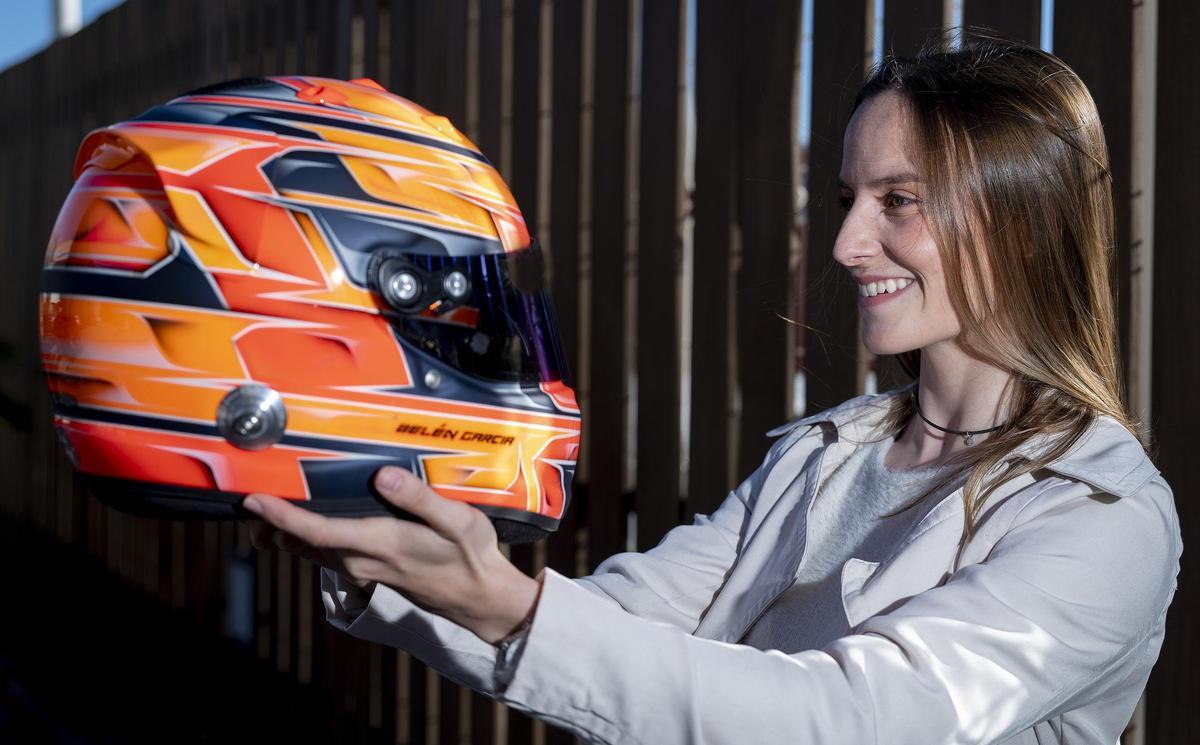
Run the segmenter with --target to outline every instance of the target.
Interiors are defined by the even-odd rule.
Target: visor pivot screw
[[[426,371],[424,378],[424,382],[427,388],[434,390],[440,387],[442,380],[441,374],[437,370],[431,369]]]
[[[220,434],[229,442],[237,447],[248,450],[257,450],[265,448],[280,441],[286,428],[286,410],[278,393],[266,386],[259,384],[246,384],[233,389],[222,399],[217,411],[217,427]]]
[[[443,288],[449,297],[457,301],[463,299],[467,294],[469,290],[469,284],[466,276],[460,271],[455,270],[446,274],[443,280]]]

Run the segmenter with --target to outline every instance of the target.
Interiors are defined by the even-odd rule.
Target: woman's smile
[[[888,290],[882,285],[886,283],[877,283],[876,294],[870,295],[868,291],[870,286],[859,284],[858,308],[872,308],[906,293],[916,283],[912,279],[895,281],[887,280],[893,282],[894,290]]]

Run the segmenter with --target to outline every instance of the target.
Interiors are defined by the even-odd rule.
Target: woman
[[[956,51],[885,61],[863,85],[846,131],[840,180],[845,217],[833,254],[859,285],[863,342],[874,354],[898,354],[916,381],[886,394],[860,396],[780,428],[764,462],[710,515],[674,529],[651,551],[611,556],[589,577],[572,581],[549,569],[530,579],[503,558],[487,518],[464,503],[443,500],[408,472],[385,468],[376,479],[382,496],[428,522],[328,519],[259,494],[244,503],[263,517],[255,545],[275,544],[320,563],[329,622],[357,636],[405,648],[446,675],[593,742],[728,742],[912,743],[963,742],[1115,742],[1130,716],[1160,649],[1182,547],[1171,489],[1147,456],[1139,427],[1127,417],[1120,384],[1112,289],[1113,217],[1107,154],[1095,106],[1080,79],[1056,57],[1024,45],[977,36]]]

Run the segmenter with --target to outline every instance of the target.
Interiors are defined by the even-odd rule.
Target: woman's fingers
[[[262,494],[247,495],[242,506],[262,519],[262,524],[251,528],[256,547],[276,546],[329,569],[369,592],[377,582],[397,590],[421,607],[466,626],[485,638],[499,638],[510,631],[529,608],[523,597],[517,613],[507,590],[497,593],[496,584],[536,583],[513,566],[499,549],[494,528],[484,513],[466,503],[441,497],[416,476],[402,469],[384,468],[376,475],[375,484],[382,498],[414,518],[402,521],[393,517],[331,518],[305,509],[286,500]],[[494,619],[495,611],[504,616],[501,623],[481,626],[481,619]]]
[[[373,521],[349,518],[330,518],[291,504],[286,500],[263,494],[251,494],[244,499],[243,506],[260,517],[275,530],[294,536],[315,549],[330,549],[359,548],[371,538],[363,534],[371,531],[379,525]]]
[[[376,489],[385,500],[417,517],[438,533],[448,538],[459,537],[467,533],[478,518],[478,510],[462,502],[444,498],[438,494],[421,479],[407,470],[388,465],[378,471],[374,481]]]
[[[477,586],[497,556],[503,558],[497,547],[495,531],[484,514],[465,503],[444,499],[418,478],[401,469],[385,469],[375,480],[382,498],[413,516],[414,520],[399,520],[393,517],[334,518],[315,513],[280,498],[258,493],[247,496],[242,506],[261,517],[264,527],[255,532],[256,545],[271,545],[300,556],[348,577],[361,586],[374,580],[389,585],[429,608],[457,608],[470,603],[463,599],[479,596]]]
[[[339,563],[328,553],[317,550],[300,539],[278,530],[270,523],[258,521],[242,521],[248,531],[252,546],[258,550],[282,550],[324,567],[335,568]]]

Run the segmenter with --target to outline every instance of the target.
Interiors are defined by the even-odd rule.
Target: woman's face
[[[845,132],[842,164],[839,179],[844,220],[834,245],[834,258],[849,269],[857,283],[863,345],[875,355],[895,354],[954,339],[960,333],[959,319],[951,307],[937,248],[929,232],[920,204],[926,192],[906,154],[907,133],[910,125],[905,114],[901,94],[889,90],[869,98],[855,112]],[[879,293],[864,297],[864,290]]]

